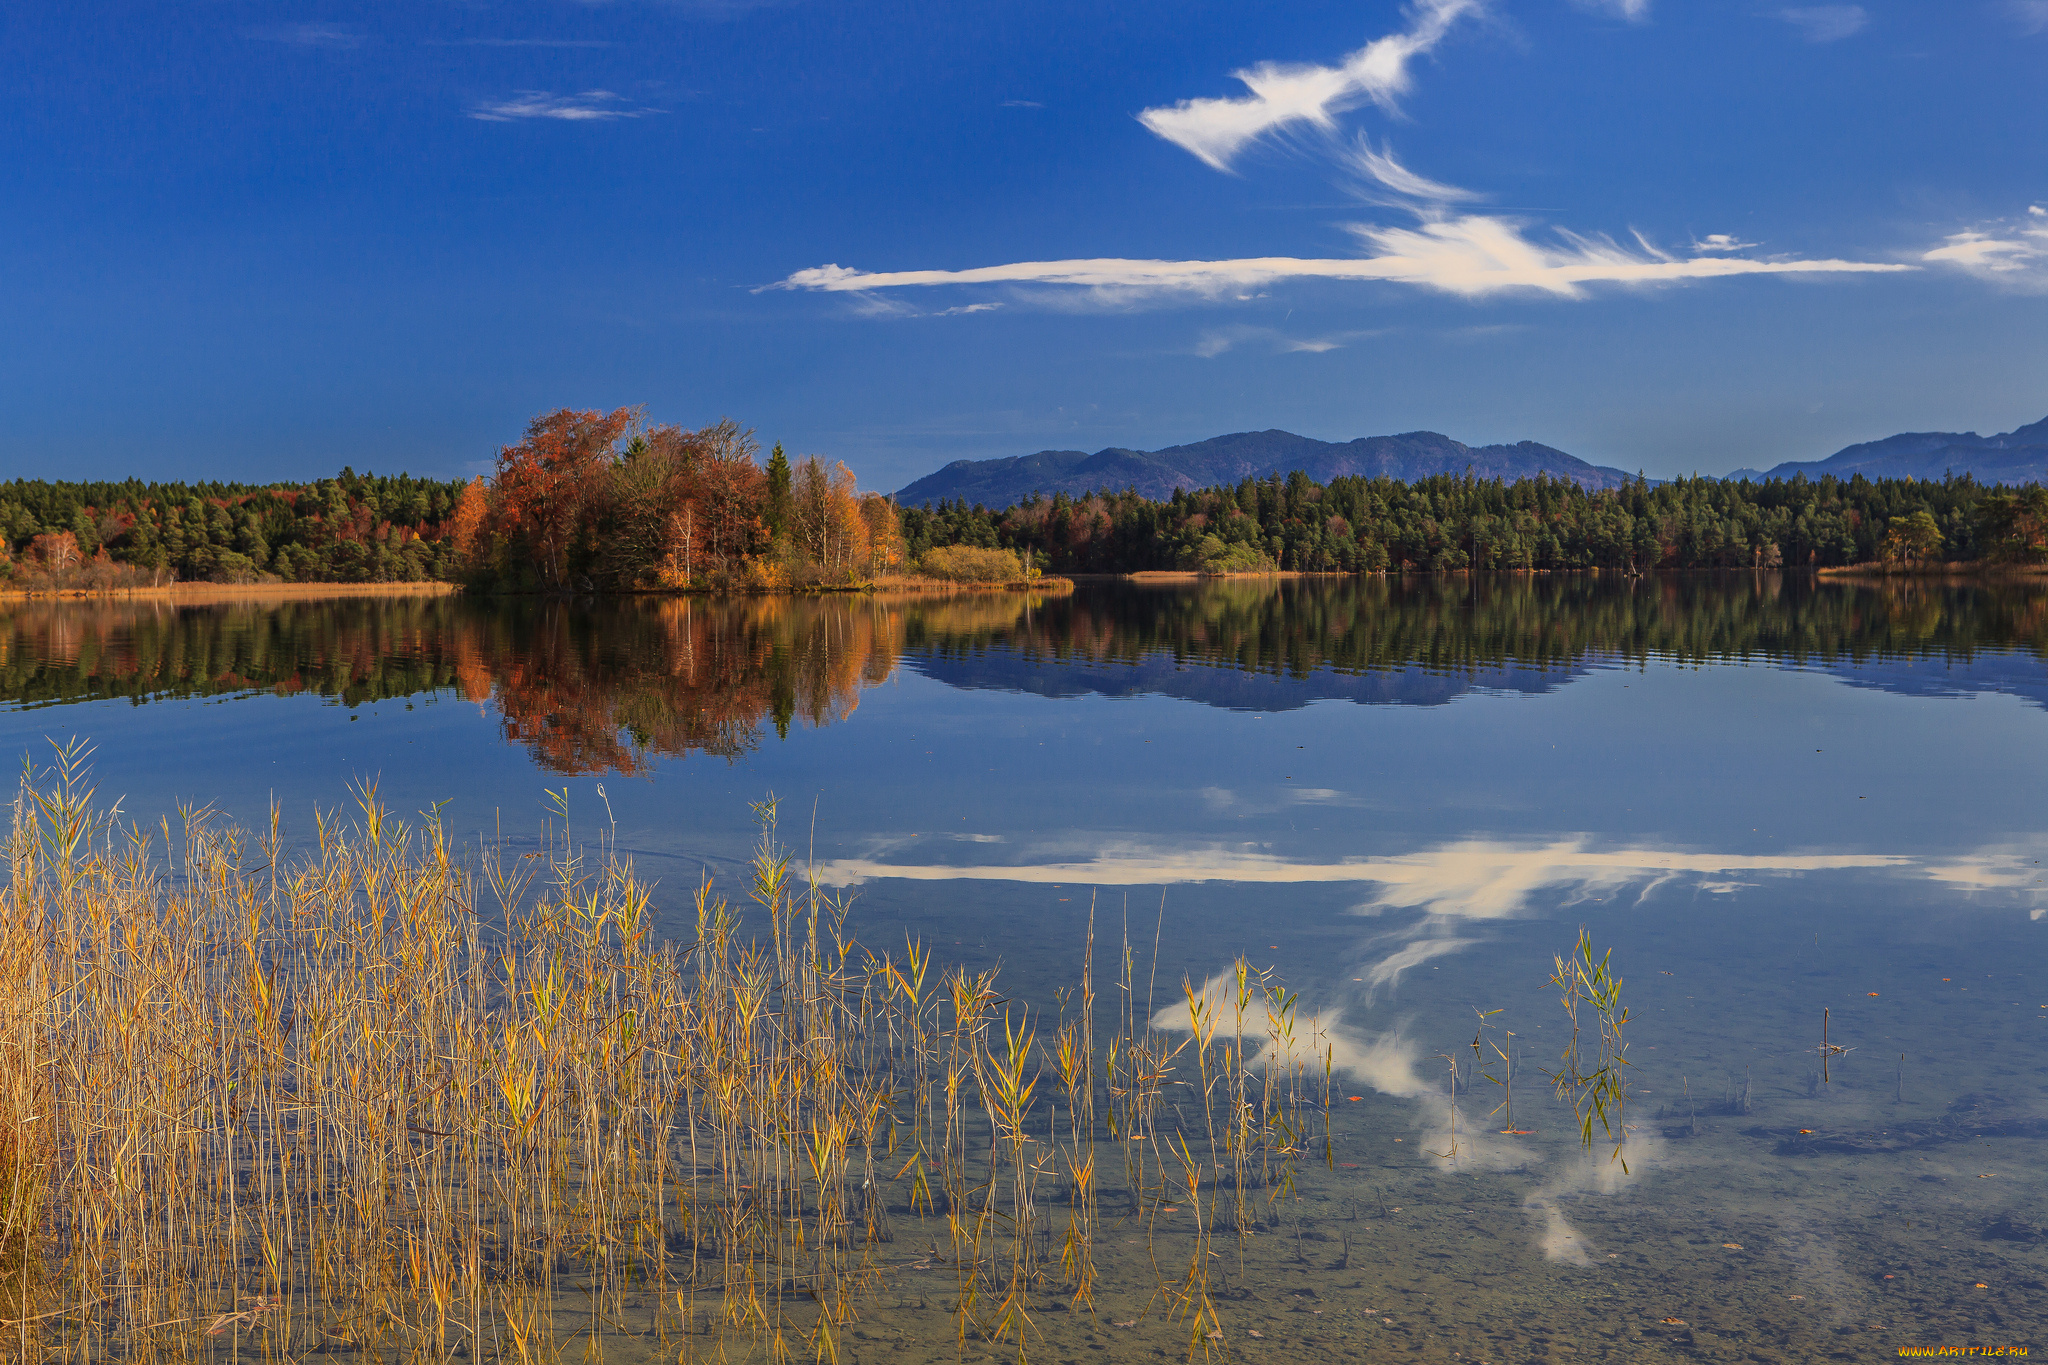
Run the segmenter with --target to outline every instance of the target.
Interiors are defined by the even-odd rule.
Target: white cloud
[[[1045,107],[1043,103],[1036,101],[1016,99],[1002,101],[1002,107],[1013,108],[1043,109]]]
[[[1529,240],[1522,225],[1505,217],[1433,215],[1416,228],[1361,226],[1352,229],[1369,253],[1357,258],[1311,259],[1284,257],[1181,261],[1110,258],[1026,262],[958,270],[863,271],[832,264],[799,271],[772,287],[851,293],[910,287],[985,284],[1065,285],[1115,293],[1108,302],[1128,302],[1159,295],[1225,296],[1286,281],[1309,279],[1394,282],[1472,298],[1511,292],[1532,292],[1576,299],[1589,284],[1652,285],[1695,279],[1758,274],[1882,273],[1913,269],[1903,264],[1841,260],[1755,259],[1717,254],[1677,260],[1647,248],[1627,249],[1610,240],[1560,232],[1561,247]]]
[[[1145,109],[1137,117],[1151,132],[1187,150],[1216,169],[1229,171],[1232,160],[1249,144],[1270,133],[1301,123],[1334,132],[1336,116],[1369,101],[1391,110],[1410,84],[1409,62],[1434,48],[1459,18],[1484,12],[1488,0],[1419,0],[1411,11],[1409,29],[1374,41],[1344,58],[1340,66],[1266,62],[1232,74],[1252,92],[1245,97],[1192,99],[1167,107]]]
[[[1579,7],[1591,11],[1609,14],[1626,22],[1639,23],[1647,22],[1651,6],[1649,0],[1573,0]]]
[[[1409,170],[1395,158],[1390,147],[1376,149],[1369,137],[1362,136],[1342,154],[1342,163],[1365,184],[1357,191],[1361,198],[1386,203],[1372,187],[1376,186],[1397,196],[1396,202],[1419,201],[1424,204],[1437,205],[1480,199],[1484,196],[1427,178]]]
[[[1868,14],[1860,4],[1834,4],[1828,5],[1789,7],[1779,10],[1777,16],[1801,29],[1810,43],[1826,43],[1849,37],[1862,29],[1868,23]]]
[[[863,318],[904,320],[967,315],[998,310],[1005,306],[1001,301],[986,301],[938,309],[924,310],[898,299],[878,294],[854,294],[849,301],[850,311],[855,315]]]
[[[2008,0],[2007,9],[2024,34],[2031,36],[2048,30],[2048,0]]]
[[[477,120],[502,122],[539,119],[579,122],[638,118],[648,113],[658,113],[662,111],[630,106],[620,95],[604,90],[593,90],[571,95],[559,96],[539,91],[520,91],[512,99],[472,107],[468,116]]]
[[[1127,307],[1167,300],[1247,299],[1280,282],[1307,280],[1384,281],[1475,299],[1513,292],[1580,299],[1592,285],[1647,286],[1738,275],[1888,273],[1918,269],[1909,263],[1743,256],[1756,245],[1719,232],[1694,243],[1691,258],[1679,259],[1635,233],[1633,245],[1561,229],[1539,240],[1523,220],[1454,208],[1484,195],[1421,175],[1400,162],[1390,147],[1362,134],[1350,144],[1327,143],[1359,198],[1407,209],[1418,219],[1414,226],[1350,225],[1361,251],[1350,258],[1251,257],[1220,260],[1170,260],[1112,257],[1025,261],[960,269],[868,271],[831,264],[800,270],[768,287],[873,297],[876,291],[948,285],[1010,285],[1015,298],[1041,307],[1076,310]],[[1460,18],[1486,14],[1492,0],[1415,0],[1405,31],[1378,39],[1333,66],[1264,63],[1236,74],[1252,92],[1238,99],[1195,99],[1141,113],[1145,127],[1225,172],[1245,146],[1268,134],[1301,124],[1334,134],[1339,114],[1368,102],[1390,109],[1411,84],[1410,63],[1436,46]],[[1790,8],[1778,12],[1821,42],[1853,32],[1866,17],[1857,5]],[[1245,328],[1222,328],[1203,334],[1195,353],[1213,357],[1239,347],[1250,334]],[[1632,21],[1647,17],[1648,0],[1605,0],[1598,6]],[[1344,338],[1306,338],[1284,348],[1312,352],[1334,349]],[[877,302],[863,309],[873,315],[901,315],[903,308]]]
[[[2039,206],[2030,206],[2026,220],[2001,222],[1949,235],[1941,246],[1923,253],[1922,261],[1957,269],[2005,288],[2031,293],[2048,290],[2048,214]]]
[[[1244,325],[1204,329],[1191,349],[1196,356],[1211,358],[1241,347],[1254,347],[1278,354],[1323,354],[1343,347],[1356,338],[1371,333],[1347,332],[1317,337],[1291,337],[1274,328]],[[1307,789],[1300,791],[1289,791],[1286,796],[1297,802],[1318,800],[1317,789]],[[1329,791],[1322,799],[1341,798],[1341,793]]]
[[[357,48],[364,41],[361,35],[345,27],[327,23],[306,22],[270,26],[249,31],[247,36],[262,41],[275,42],[303,48],[339,50]]]
[[[614,45],[610,40],[580,39],[510,38],[473,37],[458,39],[430,39],[424,41],[423,46],[565,49],[588,48],[606,48]]]

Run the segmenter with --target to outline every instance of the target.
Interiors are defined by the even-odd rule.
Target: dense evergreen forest
[[[1575,483],[1543,477],[1515,482],[1444,476],[1409,482],[1343,477],[1321,486],[1298,472],[1148,500],[1132,492],[1032,499],[1002,511],[951,503],[903,510],[902,527],[908,552],[915,560],[936,546],[965,545],[1009,549],[1034,555],[1040,568],[1055,572],[1232,571],[1530,570],[1824,567],[1878,560],[2048,562],[2048,490],[1991,488],[1964,477],[1937,482],[1830,478],[1731,482],[1700,477],[1590,492]]]
[[[457,567],[445,527],[465,486],[461,482],[357,474],[345,468],[339,476],[306,484],[9,481],[0,485],[0,583],[12,579],[22,586],[112,587],[157,580],[249,582],[264,580],[342,582],[413,581],[452,577]]]

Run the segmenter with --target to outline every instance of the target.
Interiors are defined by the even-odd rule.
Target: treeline
[[[1965,476],[1934,482],[1894,479],[1723,481],[1702,477],[1595,491],[1549,476],[1512,482],[1442,475],[1410,483],[1386,479],[1338,478],[1323,486],[1296,472],[1149,500],[1131,492],[1031,499],[1003,511],[952,503],[903,510],[903,532],[909,556],[919,559],[935,546],[963,545],[1014,550],[1052,572],[1231,571],[1291,570],[1332,572],[1615,569],[1634,573],[1668,569],[1821,567],[1880,561],[2048,562],[2048,489],[1986,487]]]
[[[1031,499],[1002,511],[954,503],[899,510],[890,498],[860,491],[846,465],[811,456],[792,463],[777,445],[763,464],[755,437],[729,420],[696,430],[645,423],[643,408],[558,410],[533,418],[521,443],[501,449],[493,476],[464,483],[353,473],[302,484],[11,481],[0,485],[0,583],[19,588],[104,588],[173,581],[379,582],[449,580],[497,591],[597,592],[859,586],[912,566],[937,577],[995,582],[1038,572],[1310,570],[1332,572],[1829,567],[1877,561],[2048,563],[2048,489],[1981,486],[1966,475],[1937,482],[1830,478],[1731,482],[1698,478],[1596,491],[1546,476],[1514,483],[1444,475],[1414,482],[1344,477],[1319,485],[1298,472],[1149,500],[1131,492]]]
[[[446,525],[463,490],[461,482],[357,474],[346,468],[338,477],[302,484],[11,481],[0,484],[0,583],[29,588],[114,587],[175,580],[241,583],[261,581],[384,582],[450,578],[458,568]]]
[[[728,420],[697,430],[645,423],[643,408],[606,412],[559,409],[533,418],[521,443],[501,449],[493,475],[466,483],[354,474],[302,484],[15,481],[0,485],[0,585],[29,590],[118,588],[173,582],[321,582],[461,581],[484,590],[573,592],[859,586],[902,566],[905,554],[896,510],[889,498],[861,493],[845,464],[810,457],[791,463],[778,444],[764,465],[752,434]]]
[[[644,425],[644,409],[623,407],[608,413],[562,409],[535,417],[521,443],[502,449],[493,478],[473,481],[455,510],[453,536],[468,581],[480,588],[519,591],[621,591],[851,586],[870,581],[902,564],[904,549],[894,502],[877,494],[861,494],[848,467],[812,456],[792,465],[778,443],[763,468],[754,436],[728,419],[700,430]]]

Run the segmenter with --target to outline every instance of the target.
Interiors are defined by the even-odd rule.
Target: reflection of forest
[[[120,698],[134,701],[256,692],[316,693],[349,705],[445,688],[499,709],[507,738],[526,747],[543,766],[562,772],[639,771],[656,756],[704,752],[733,757],[751,748],[769,723],[785,736],[793,720],[825,725],[853,712],[862,687],[885,680],[896,666],[912,616],[973,634],[1010,626],[1038,600],[1009,593],[902,603],[867,597],[636,598],[577,605],[558,601],[395,598],[178,605],[134,599],[28,603],[0,610],[0,698],[26,706]]]
[[[261,600],[182,605],[145,597],[0,603],[0,702],[31,706],[110,699],[145,700],[269,691],[320,694],[351,705],[448,687],[454,679],[444,642],[455,603],[448,597],[397,597]]]
[[[1577,576],[1227,580],[1196,585],[1089,584],[1069,598],[995,594],[937,598],[776,597],[623,599],[597,603],[406,597],[175,605],[150,600],[42,601],[0,606],[0,699],[22,706],[263,692],[319,694],[348,705],[446,688],[499,709],[506,734],[554,771],[638,771],[658,756],[745,753],[769,726],[824,725],[852,713],[862,688],[885,679],[906,654],[942,662],[1011,657],[1042,669],[1171,661],[1288,679],[1324,670],[1361,674],[1405,668],[1458,676],[1507,669],[1565,670],[1598,658],[1707,660],[1759,657],[1835,665],[1927,657],[1966,661],[1979,651],[2017,649],[2048,659],[2048,592],[2026,584],[1902,579],[1852,584],[1785,574],[1642,578]]]
[[[1768,657],[1810,663],[1913,657],[1967,658],[1977,650],[2020,648],[2048,658],[2048,583],[1954,583],[1904,578],[1852,584],[1797,575],[1730,573],[1631,579],[1615,575],[1523,575],[1219,580],[1200,586],[1127,586],[1048,601],[1009,628],[910,630],[909,649],[960,658],[998,643],[1054,661],[1135,663],[1151,656],[1293,677],[1331,668],[1352,672],[1412,667],[1446,671],[1570,667],[1596,658],[1708,660]]]

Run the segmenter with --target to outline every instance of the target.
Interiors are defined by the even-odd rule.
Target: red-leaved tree
[[[560,409],[533,418],[521,443],[501,450],[496,476],[498,526],[503,535],[526,550],[544,587],[559,587],[568,583],[571,551],[586,528],[586,517],[603,499],[621,444],[638,425],[645,409],[624,406],[609,413]]]

